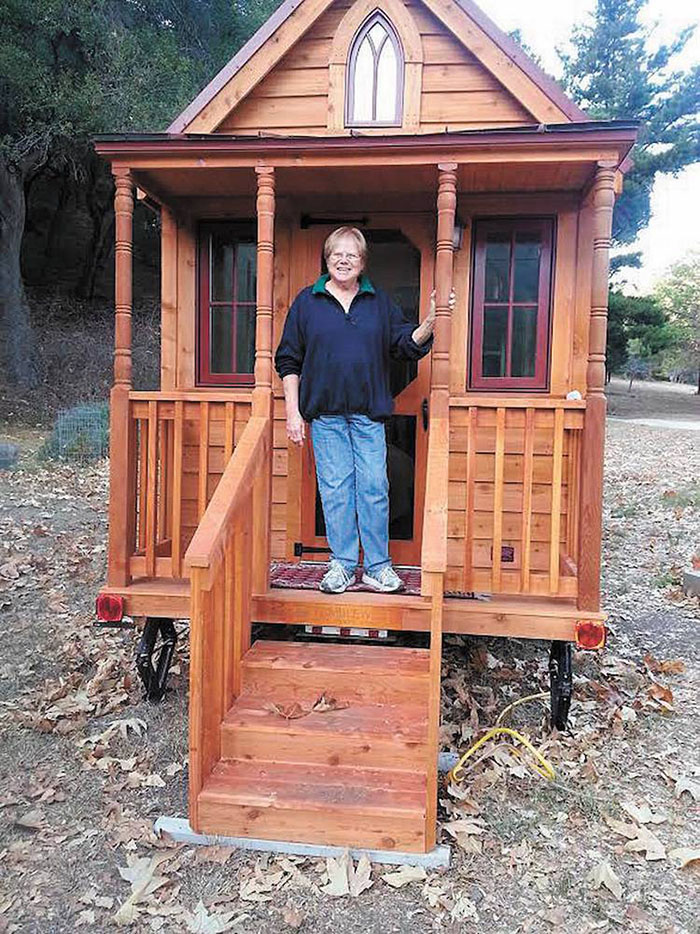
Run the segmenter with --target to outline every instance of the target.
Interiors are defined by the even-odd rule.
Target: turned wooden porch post
[[[451,328],[451,316],[449,301],[453,281],[454,225],[456,206],[457,164],[438,164],[437,221],[435,280],[436,321],[432,360],[430,406],[431,425],[428,445],[428,465],[434,466],[426,482],[425,531],[433,540],[424,539],[421,560],[422,570],[421,593],[431,598],[427,757],[427,798],[425,850],[433,849],[436,841],[437,799],[438,794],[436,760],[439,747],[439,739],[444,575],[446,569],[449,424],[449,367]]]
[[[275,182],[274,167],[256,167],[257,185],[257,282],[256,305],[256,350],[254,371],[255,379],[253,414],[267,415],[269,411],[269,401],[272,391],[272,349],[273,321],[272,316],[273,294],[274,258]]]
[[[449,305],[449,298],[453,283],[454,229],[456,202],[457,165],[454,163],[438,164],[437,227],[435,271],[436,317],[434,343],[432,352],[431,395],[435,395],[436,389],[445,399],[445,407],[449,394],[449,357],[451,334],[451,315]]]
[[[253,392],[252,415],[269,418],[269,442],[263,469],[258,472],[255,482],[253,506],[255,518],[253,528],[253,590],[257,593],[267,592],[269,582],[270,544],[270,514],[272,471],[273,404],[272,387],[272,368],[274,253],[275,186],[274,167],[257,167],[257,270],[255,387]]]
[[[134,430],[129,417],[129,392],[132,386],[131,330],[132,298],[132,242],[134,195],[134,185],[129,168],[115,168],[113,172],[115,180],[115,324],[114,383],[110,398],[110,493],[109,526],[108,581],[109,586],[126,586],[129,582],[129,560],[133,550],[133,527],[134,515],[133,472]]]
[[[600,163],[596,173],[593,191],[594,216],[593,247],[586,409],[581,452],[581,496],[579,534],[578,609],[597,612],[600,608],[600,590],[604,443],[605,435],[606,401],[604,393],[609,277],[609,258],[614,200],[615,166],[609,163]]]

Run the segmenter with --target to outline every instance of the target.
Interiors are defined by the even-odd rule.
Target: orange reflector
[[[578,647],[584,649],[591,650],[600,649],[605,646],[607,631],[603,623],[595,621],[577,621],[575,628],[575,640]]]
[[[122,620],[124,607],[124,597],[106,594],[100,594],[96,600],[96,612],[98,619],[102,622],[118,622]]]

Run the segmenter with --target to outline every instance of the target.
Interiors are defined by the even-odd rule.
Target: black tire
[[[136,653],[136,666],[144,687],[146,698],[150,701],[157,702],[161,700],[165,694],[170,666],[177,642],[177,633],[172,619],[162,618],[147,618],[145,625]],[[161,639],[157,657],[154,665],[154,651],[159,634]]]
[[[551,717],[552,726],[559,730],[566,730],[572,695],[573,678],[572,657],[572,643],[561,641],[552,641],[549,658]]]

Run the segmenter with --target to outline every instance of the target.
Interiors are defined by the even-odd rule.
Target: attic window
[[[348,62],[346,112],[346,126],[400,126],[402,121],[401,106],[403,91],[404,58],[401,44],[394,28],[385,16],[377,11],[370,16],[361,27],[351,45]]]

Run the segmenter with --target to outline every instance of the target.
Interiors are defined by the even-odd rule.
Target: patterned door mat
[[[300,562],[272,562],[270,569],[270,583],[273,588],[308,590],[317,590],[328,565],[324,563],[302,561]],[[421,596],[421,573],[420,568],[408,567],[395,567],[394,569],[405,585],[401,594],[407,596]],[[378,592],[361,583],[361,571],[357,571],[354,583],[349,586],[348,591],[355,592]],[[482,599],[486,596],[462,592],[446,592],[445,596],[456,597],[464,599]]]

